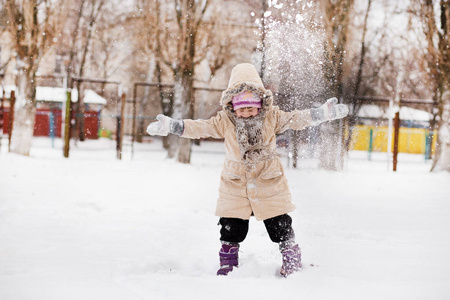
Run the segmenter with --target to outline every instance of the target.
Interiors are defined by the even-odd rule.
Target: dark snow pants
[[[293,240],[295,237],[294,232],[292,226],[292,218],[288,214],[284,214],[263,221],[270,238],[273,242],[278,243],[285,241]],[[248,232],[249,226],[249,220],[247,220],[236,218],[227,218],[221,217],[218,223],[222,226],[220,232],[221,236],[219,240],[231,243],[240,243],[245,239]]]

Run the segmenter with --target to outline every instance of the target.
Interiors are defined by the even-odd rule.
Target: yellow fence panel
[[[382,127],[358,125],[353,128],[352,137],[350,149],[353,150],[368,151],[371,143],[371,133],[372,135],[372,151],[377,152],[387,152],[388,135],[387,137],[388,127]],[[426,150],[426,141],[429,134],[429,130],[420,128],[409,128],[401,127],[399,133],[399,152],[403,153],[424,154]],[[433,136],[432,147],[432,153],[434,153],[437,135],[436,131]],[[393,149],[394,136],[392,132],[392,142],[391,149]]]

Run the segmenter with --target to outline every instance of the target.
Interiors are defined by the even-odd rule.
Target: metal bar
[[[55,119],[53,111],[51,111],[49,115],[49,135],[51,139],[52,147],[53,148],[54,148],[55,132]]]
[[[124,130],[124,114],[125,108],[126,96],[124,92],[121,97],[121,106],[120,117],[118,118],[117,139],[117,157],[120,161],[122,158],[123,136]]]
[[[64,144],[63,153],[64,157],[68,158],[69,156],[70,145],[71,121],[71,92],[69,89],[66,93],[65,117],[64,122],[65,120],[64,129]]]
[[[2,97],[0,99],[0,136],[3,132],[4,124],[4,104],[6,91],[2,87]],[[0,144],[1,146],[1,142],[0,140]]]
[[[137,90],[137,86],[135,83],[133,90],[133,111],[132,128],[132,132],[131,151],[131,159],[133,159],[134,153],[134,145],[136,134],[136,107],[137,103],[136,98]]]
[[[112,84],[116,84],[120,85],[122,83],[119,81],[111,81],[107,80],[93,79],[88,78],[72,77],[72,81],[79,81],[84,82],[99,83]]]
[[[438,103],[432,100],[426,100],[428,99],[423,100],[419,99],[410,99],[404,98],[400,100],[400,103],[413,104],[417,104],[434,105],[438,106]]]
[[[36,78],[49,79],[61,79],[65,78],[66,75],[37,75]]]
[[[393,160],[393,170],[394,172],[397,171],[397,162],[398,154],[399,135],[400,121],[399,112],[397,112],[395,113],[394,124],[394,141]]]
[[[172,87],[175,85],[173,84],[165,84],[153,83],[141,82],[137,82],[133,84],[136,86],[149,86],[160,87],[158,86],[165,87]]]
[[[437,102],[429,99],[423,99],[405,98],[401,98],[399,103],[412,104],[419,104],[432,105],[436,105],[437,107],[438,103]],[[359,100],[371,102],[389,102],[391,98],[390,97],[376,96],[355,96],[354,99]]]
[[[389,102],[391,98],[390,97],[372,96],[354,96],[356,97],[352,97],[357,100],[370,101],[374,101]]]
[[[133,85],[138,86],[142,86],[161,87],[172,87],[175,85],[173,84],[167,84],[151,83],[141,82],[137,82]],[[211,91],[223,92],[226,88],[216,88],[198,87],[194,87],[194,90]]]
[[[225,89],[226,91],[226,88],[222,89],[218,88],[214,88],[198,87],[194,87],[194,90],[208,91],[212,91],[223,92]]]
[[[12,90],[10,96],[10,108],[9,112],[8,129],[8,152],[10,152],[11,140],[13,128],[14,120],[14,116],[15,112],[14,109],[16,97],[15,96],[15,92],[16,91]]]

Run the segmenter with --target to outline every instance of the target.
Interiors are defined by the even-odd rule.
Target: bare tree
[[[75,8],[67,8],[77,10],[76,16],[75,21],[74,28],[71,28],[71,31],[67,33],[70,38],[68,45],[68,50],[69,54],[68,56],[68,60],[66,64],[66,69],[68,80],[69,82],[74,71],[74,61],[76,56],[77,50],[76,45],[82,21],[82,18],[85,6],[86,0],[80,0],[74,3],[76,5]],[[69,23],[72,20],[68,20]]]
[[[3,131],[4,121],[4,110],[3,112],[4,106],[4,101],[6,93],[4,83],[4,79],[5,71],[9,64],[11,60],[11,57],[7,59],[7,61],[3,63],[1,61],[1,47],[0,49],[0,85],[2,88],[2,94],[0,94],[0,150],[1,148],[1,144],[2,140],[1,133]],[[0,30],[0,37],[2,34],[3,30]],[[4,3],[0,3],[0,7],[2,7]],[[3,13],[2,15],[1,13],[0,18],[3,19]],[[1,25],[4,22],[0,22]]]
[[[325,74],[329,87],[330,94],[338,98],[340,103],[344,103],[344,84],[346,60],[346,50],[349,37],[349,28],[354,0],[346,0],[340,1],[324,0],[321,2],[324,19],[324,23],[326,34],[325,48],[326,52],[325,63]],[[323,146],[321,147],[320,166],[325,169],[332,170],[342,170],[344,165],[344,119],[332,122],[321,125]]]
[[[174,75],[174,103],[173,118],[178,119],[193,118],[194,114],[194,84],[195,66],[200,61],[196,58],[197,44],[201,26],[208,26],[202,23],[207,8],[209,4],[208,0],[200,2],[192,0],[174,0],[174,7],[176,16],[177,32],[176,55],[175,60],[169,61],[165,58],[165,63],[172,68]],[[188,139],[181,139],[172,135],[169,147],[169,157],[173,157],[177,156],[179,162],[186,163],[190,163],[191,147],[191,141]]]
[[[116,77],[123,72],[130,78],[129,82],[137,80],[128,68],[131,64],[131,58],[137,55],[141,58],[144,56],[139,53],[143,53],[142,47],[137,43],[133,43],[133,41],[141,41],[140,37],[136,39],[132,38],[137,30],[142,30],[141,24],[136,27],[136,18],[132,16],[133,12],[122,11],[117,14],[115,2],[109,2],[104,4],[102,10],[104,12],[99,15],[95,29],[92,34],[92,40],[87,67],[89,67],[89,74],[107,80],[112,77]],[[102,84],[99,88],[99,93],[103,94],[107,84]],[[128,43],[131,47],[122,47]],[[137,72],[138,78],[141,72]]]
[[[80,12],[79,16],[82,16],[82,12],[85,2],[89,11],[82,26],[82,30],[80,30],[81,35],[80,39],[81,45],[78,69],[76,75],[81,78],[84,78],[86,67],[86,62],[92,41],[93,34],[96,23],[102,11],[104,3],[104,0],[82,0],[80,8]],[[76,83],[76,88],[78,92],[78,100],[75,106],[76,117],[75,120],[75,127],[76,133],[75,137],[81,141],[85,141],[85,136],[84,115],[85,111],[84,100],[84,89],[81,81],[77,80]]]
[[[233,31],[228,30],[223,23],[219,24],[218,20],[225,21],[216,15],[221,4],[216,2],[214,7],[210,7],[210,1],[176,0],[172,1],[156,1],[152,6],[153,12],[146,22],[152,41],[149,45],[149,50],[155,54],[157,78],[161,79],[161,70],[165,69],[172,73],[174,85],[173,94],[173,104],[172,117],[178,119],[193,118],[195,105],[194,90],[194,83],[197,66],[206,59],[212,76],[220,69],[231,56],[230,54],[233,43],[232,38],[226,39]],[[187,139],[181,139],[175,136],[169,136],[168,156],[172,158],[177,157],[178,162],[190,163],[191,141]],[[142,7],[146,2],[144,1]]]
[[[146,63],[147,72],[149,81],[158,83],[158,93],[159,103],[162,109],[162,113],[166,115],[172,115],[173,111],[173,100],[172,93],[167,91],[161,86],[165,73],[172,73],[171,69],[167,70],[162,60],[163,52],[163,41],[168,37],[166,32],[164,37],[162,37],[164,30],[164,24],[172,24],[168,19],[161,19],[166,17],[162,10],[160,1],[151,1],[139,0],[137,6],[140,18],[139,27],[147,30],[138,30],[137,35],[136,47],[147,56]],[[144,95],[139,103],[139,111],[145,111],[150,101],[150,87],[146,87]],[[145,130],[146,120],[139,119],[137,129],[137,141],[141,141]],[[169,149],[168,137],[162,137],[163,141],[163,148]]]
[[[367,29],[368,19],[371,7],[372,1],[368,0],[368,4],[365,13],[362,32],[361,45],[360,49],[358,66],[357,73],[355,80],[353,92],[353,96],[349,104],[351,105],[350,113],[348,119],[348,127],[349,133],[345,141],[345,151],[348,152],[349,151],[350,143],[352,137],[352,133],[354,126],[356,123],[357,115],[362,104],[357,97],[360,91],[360,87],[363,81],[363,74],[364,66],[366,55],[367,48],[365,40],[366,40]]]
[[[449,160],[446,156],[450,156],[450,150],[446,148],[450,146],[450,129],[448,125],[448,120],[443,118],[449,116],[448,110],[450,105],[450,100],[448,95],[450,88],[450,2],[445,0],[436,1],[430,0],[419,1],[415,0],[413,13],[418,16],[422,24],[422,28],[423,34],[427,43],[424,55],[433,84],[432,92],[433,98],[438,104],[438,109],[435,115],[434,129],[438,130],[438,141],[431,171],[436,171],[444,169],[450,171]]]
[[[36,107],[36,73],[39,63],[46,52],[52,45],[60,27],[59,16],[59,11],[60,7],[58,1],[42,0],[43,1],[31,0],[6,0],[6,7],[8,18],[8,30],[12,37],[15,54],[16,67],[18,71],[17,78],[17,98],[15,110],[14,127],[11,142],[11,151],[23,155],[29,155],[34,128]]]

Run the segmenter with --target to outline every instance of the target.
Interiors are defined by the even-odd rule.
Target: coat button
[[[257,187],[254,180],[250,180],[247,184],[247,192],[248,196],[256,196],[257,194]],[[249,199],[250,201],[250,198]]]
[[[255,189],[256,187],[255,183],[253,181],[249,181],[247,184],[247,188],[250,189]]]

